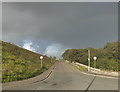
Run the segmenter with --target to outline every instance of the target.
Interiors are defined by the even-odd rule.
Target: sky
[[[3,2],[2,5],[2,40],[5,41],[13,43],[19,46],[32,51],[50,56],[62,57],[61,56],[61,55],[66,49],[79,48],[86,48],[90,47],[97,48],[101,48],[108,42],[118,41],[118,11],[117,2],[86,2],[71,2],[73,3],[67,2],[15,2]]]

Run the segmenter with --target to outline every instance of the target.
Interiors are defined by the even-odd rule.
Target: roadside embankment
[[[49,56],[44,55],[34,52],[31,51],[20,47],[16,45],[6,42],[0,41],[0,48],[2,48],[2,57],[1,55],[2,60],[1,65],[2,63],[2,81],[0,82],[5,83],[6,83],[10,82],[23,80],[31,78],[36,76],[39,75],[47,70],[55,63],[56,59],[52,57],[47,57]],[[41,60],[40,57],[43,56],[42,62],[41,64]]]
[[[39,75],[35,77],[24,80],[12,82],[7,83],[3,83],[2,86],[3,88],[1,89],[5,89],[10,87],[24,85],[34,83],[42,81],[46,79],[50,76],[53,71],[55,67],[56,63],[46,71]]]
[[[109,76],[114,77],[118,77],[119,75],[119,73],[118,72],[108,71],[103,70],[90,67],[90,71],[88,72],[88,66],[75,62],[70,63],[69,61],[64,61],[68,63],[69,63],[73,66],[80,70],[81,71],[89,73],[100,75]]]

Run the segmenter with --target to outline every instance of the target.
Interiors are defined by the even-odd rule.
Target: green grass
[[[87,68],[84,67],[79,65],[75,65],[71,64],[71,65],[81,71],[87,71]]]
[[[3,83],[8,82],[14,81],[27,79],[38,75],[42,73],[51,67],[54,63],[55,62],[51,62],[51,58],[50,58],[46,56],[44,56],[43,63],[43,68],[40,67],[40,61],[39,57],[41,56],[40,54],[29,51],[25,49],[19,47],[15,45],[5,42],[1,41],[0,44],[0,48],[2,48],[2,55],[0,55],[2,58],[2,81]],[[54,58],[53,60],[55,61]]]
[[[74,62],[72,61],[76,62],[86,65],[88,65],[88,50],[90,50],[91,55],[89,56],[91,56],[90,60],[91,58],[91,67],[95,66],[94,65],[94,62],[93,57],[96,56],[97,58],[96,64],[96,68],[104,70],[113,71],[120,71],[120,56],[118,52],[118,49],[120,46],[118,42],[110,42],[112,43],[108,43],[102,48],[96,49],[92,48],[76,49],[67,49],[62,55],[63,59],[67,60],[71,62]]]

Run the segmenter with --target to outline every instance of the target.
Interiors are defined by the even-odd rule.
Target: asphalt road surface
[[[81,73],[81,72],[69,64],[64,62],[59,62],[61,61],[57,62],[54,70],[50,76],[45,80],[44,81],[40,81],[29,84],[27,84],[19,86],[14,87],[10,87],[8,90],[87,90],[85,91],[90,90],[118,90],[118,79],[103,77],[101,77],[93,75],[89,75]]]

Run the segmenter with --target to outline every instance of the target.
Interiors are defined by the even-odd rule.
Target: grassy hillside
[[[118,42],[113,42],[111,43],[107,43],[103,48],[97,49],[92,48],[78,49],[69,49],[64,52],[62,56],[65,60],[68,60],[72,62],[73,61],[78,62],[83,64],[88,65],[88,49],[90,49],[91,53],[91,66],[93,67],[94,62],[92,61],[94,61],[93,58],[95,56],[99,57],[98,58],[96,62],[96,68],[102,69],[104,70],[119,71],[120,71],[120,65],[118,65],[120,62],[118,58],[119,58],[118,55]]]
[[[54,61],[56,61],[46,56],[44,56],[43,63],[43,67],[41,70],[40,63],[40,58],[39,60],[40,54],[32,52],[27,50],[14,45],[6,42],[0,42],[0,48],[2,48],[2,82],[7,82],[21,80],[36,76],[37,75],[38,75],[46,70],[51,66],[52,66],[54,62],[51,62],[51,60]]]

